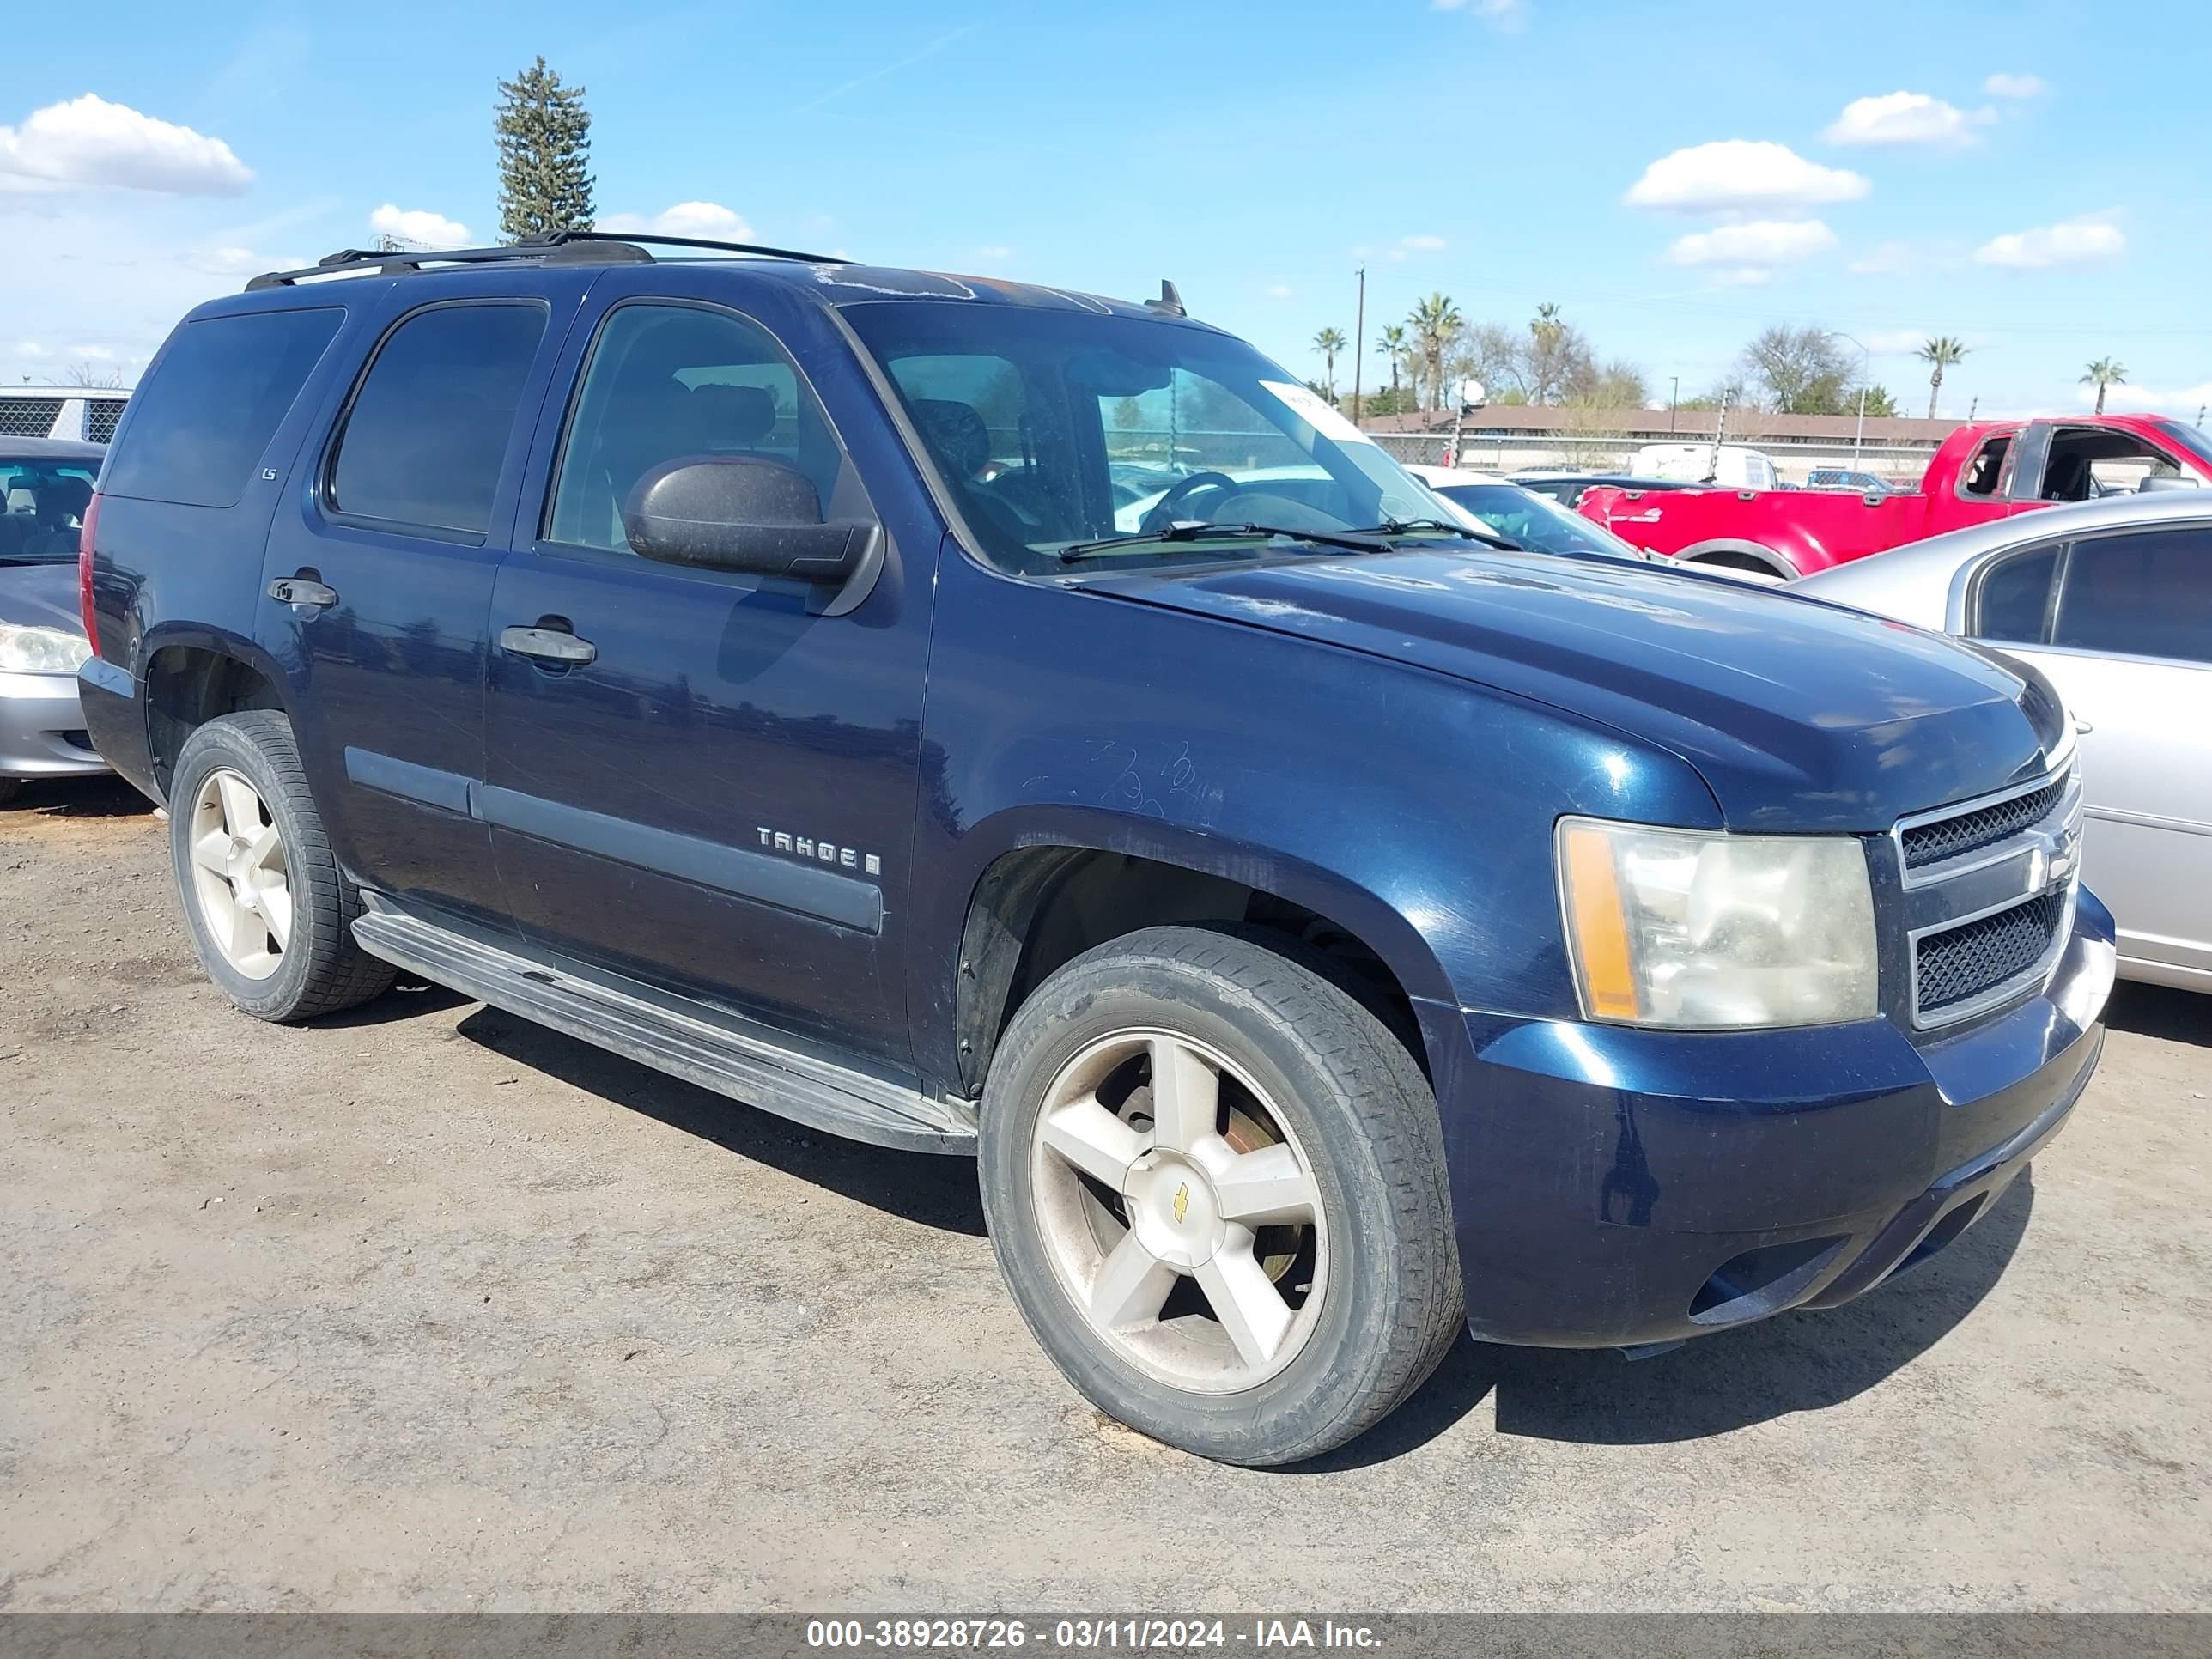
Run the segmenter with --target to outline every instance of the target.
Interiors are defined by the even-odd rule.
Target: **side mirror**
[[[819,496],[810,479],[784,461],[761,456],[688,457],[662,464],[643,476],[633,489],[623,509],[626,539],[638,556],[657,562],[791,579],[817,584],[842,583],[861,566],[879,532],[872,523],[824,523]]]

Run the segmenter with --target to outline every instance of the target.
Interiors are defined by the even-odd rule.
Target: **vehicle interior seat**
[[[977,476],[991,459],[989,430],[981,413],[970,404],[952,399],[915,398],[912,404],[925,442],[947,478],[959,494],[962,507],[970,519],[996,532],[1001,542],[1000,553],[1018,551],[1037,534],[1012,507],[994,496]]]
[[[2067,502],[2087,500],[2091,473],[2090,457],[2077,452],[2054,449],[2046,464],[2041,492],[2044,500]]]
[[[696,426],[706,441],[706,447],[714,453],[748,453],[759,449],[773,431],[776,422],[776,402],[772,393],[763,386],[708,382],[695,386],[690,393]]]
[[[89,480],[62,475],[53,479],[35,493],[38,505],[34,525],[24,536],[21,550],[27,556],[40,557],[73,556],[78,550],[82,521],[94,492]]]

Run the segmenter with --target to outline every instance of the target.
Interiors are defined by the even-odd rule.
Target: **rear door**
[[[842,340],[811,303],[761,295],[759,317],[726,303],[732,289],[710,269],[672,265],[607,274],[560,374],[568,407],[550,406],[532,459],[532,501],[498,579],[491,616],[485,803],[509,906],[529,940],[574,961],[719,1006],[848,1054],[903,1066],[910,1054],[899,963],[916,793],[933,561],[942,527],[931,521],[888,523],[881,574],[849,614],[824,614],[822,593],[797,584],[641,560],[625,541],[620,508],[639,477],[663,462],[691,456],[759,455],[795,465],[834,519],[870,519],[876,513],[825,401],[842,396],[842,425],[878,445],[895,441]],[[842,380],[817,388],[766,319],[785,331],[811,328],[808,361],[842,367]],[[545,654],[547,636],[569,641],[570,661]]]
[[[288,505],[279,507],[266,547],[258,637],[285,667],[302,757],[342,863],[371,887],[496,923],[502,909],[487,826],[471,814],[470,792],[483,781],[486,629],[495,568],[509,542],[526,441],[580,290],[575,278],[525,270],[504,274],[493,291],[480,273],[409,275],[392,283],[363,368],[333,392]]]
[[[2085,839],[2084,878],[2116,913],[2124,957],[2212,973],[2212,522],[2172,524],[2043,544],[2002,556],[1976,579],[1968,631],[2036,665],[2057,685],[2081,728],[2082,769],[2090,824]]]

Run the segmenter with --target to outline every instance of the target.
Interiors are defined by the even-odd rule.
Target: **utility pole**
[[[1669,425],[1670,434],[1676,431],[1676,422],[1679,402],[1679,376],[1672,376],[1670,380]]]
[[[1969,424],[1972,423],[1977,416],[1978,404],[1978,396],[1970,402]]]
[[[1358,426],[1362,386],[1361,376],[1364,340],[1364,269],[1363,265],[1356,270],[1358,283],[1354,340],[1355,356],[1354,384],[1352,390],[1351,419],[1355,428]]]
[[[1862,455],[1867,389],[1863,374],[1859,391],[1856,426],[1855,432],[1853,459],[1854,469],[1859,468]]]

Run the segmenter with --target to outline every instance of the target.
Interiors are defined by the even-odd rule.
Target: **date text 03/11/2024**
[[[1373,1650],[1381,1644],[1381,1636],[1369,1626],[1292,1619],[1255,1619],[1242,1628],[1220,1619],[1061,1619],[1033,1627],[1020,1619],[811,1620],[806,1629],[806,1645],[814,1649],[976,1650],[1038,1648],[1065,1651],[1158,1650],[1209,1648]]]

